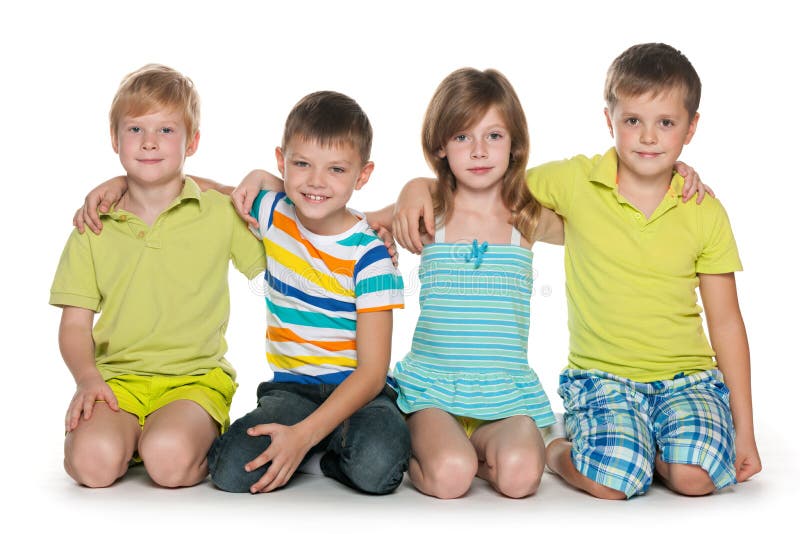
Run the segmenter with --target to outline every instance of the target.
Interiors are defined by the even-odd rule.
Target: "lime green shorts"
[[[118,375],[106,381],[116,397],[121,409],[138,417],[140,426],[144,425],[146,417],[161,408],[177,400],[189,400],[198,404],[219,424],[221,433],[227,430],[230,422],[229,411],[237,385],[222,369],[216,368],[204,375],[190,376],[158,376]]]
[[[480,427],[492,421],[483,420],[470,417],[466,416],[455,415],[453,416],[456,420],[463,428],[468,438],[471,438],[471,435]]]

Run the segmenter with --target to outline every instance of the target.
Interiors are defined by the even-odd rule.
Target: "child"
[[[410,479],[419,491],[440,498],[458,498],[466,493],[476,475],[488,481],[500,494],[517,498],[531,495],[537,490],[545,463],[544,445],[539,430],[555,422],[549,401],[527,359],[530,302],[532,289],[532,243],[538,239],[561,244],[563,237],[562,223],[552,211],[540,207],[526,187],[524,170],[528,159],[529,139],[526,118],[514,89],[500,72],[465,68],[451,73],[441,82],[428,107],[423,126],[423,148],[426,159],[436,174],[436,229],[434,239],[426,239],[420,266],[420,315],[409,354],[397,364],[393,375],[399,386],[398,406],[408,415],[413,455],[409,468]]]
[[[224,336],[229,314],[228,263],[231,258],[239,271],[251,278],[265,269],[264,253],[230,205],[228,198],[215,192],[201,193],[195,183],[183,175],[184,158],[195,153],[199,140],[199,99],[191,80],[172,69],[149,64],[123,79],[110,111],[112,144],[127,174],[128,190],[114,209],[102,215],[106,228],[102,235],[72,233],[63,252],[51,291],[50,303],[63,308],[59,337],[62,355],[78,386],[66,415],[65,469],[78,483],[91,487],[106,487],[125,474],[133,455],[138,455],[153,481],[164,487],[193,486],[207,476],[206,454],[216,436],[228,425],[229,406],[236,387],[234,370],[224,357],[227,348]],[[94,313],[101,312],[93,329]]]
[[[696,129],[701,86],[696,72],[684,55],[664,43],[632,46],[611,64],[606,83],[606,121],[616,146],[600,157],[579,157],[530,169],[527,182],[537,199],[563,217],[565,232],[565,259],[570,332],[569,366],[561,374],[559,393],[564,400],[566,430],[571,442],[558,438],[547,446],[548,466],[570,484],[600,498],[619,499],[646,493],[655,471],[673,491],[686,495],[703,495],[747,479],[762,469],[753,432],[748,345],[736,295],[734,271],[742,269],[727,215],[719,202],[711,198],[700,204],[678,202],[683,179],[672,171],[683,145],[689,143]],[[700,286],[712,347],[705,338],[695,290]]]
[[[357,103],[342,94],[327,91],[310,94],[299,101],[287,118],[281,147],[276,149],[277,165],[283,177],[285,192],[262,191],[256,198],[250,215],[258,221],[258,235],[263,241],[268,263],[266,278],[268,315],[267,354],[275,378],[258,386],[258,407],[237,421],[215,443],[208,456],[212,481],[223,490],[234,492],[268,492],[286,484],[304,459],[323,452],[319,465],[322,473],[358,490],[373,494],[388,494],[400,484],[407,466],[410,446],[407,426],[394,403],[395,393],[386,385],[391,345],[392,310],[402,307],[402,279],[393,267],[389,253],[367,224],[364,215],[345,206],[354,191],[366,185],[374,166],[369,159],[372,137],[370,122]],[[238,189],[248,189],[248,179]]]

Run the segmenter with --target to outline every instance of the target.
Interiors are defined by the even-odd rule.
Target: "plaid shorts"
[[[642,383],[595,370],[590,371],[567,369],[560,376],[559,394],[564,401],[566,433],[572,442],[572,461],[578,471],[595,482],[624,493],[628,497],[645,493],[652,481],[656,456],[660,452],[666,463],[699,465],[707,472],[717,489],[736,483],[734,463],[735,452],[733,423],[729,405],[729,393],[718,370],[705,371],[685,376],[681,374],[670,380]]]

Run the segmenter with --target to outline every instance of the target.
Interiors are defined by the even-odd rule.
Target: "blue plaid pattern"
[[[625,493],[629,498],[646,492],[652,481],[656,454],[660,451],[665,462],[701,466],[709,475],[718,490],[736,482],[734,464],[734,429],[729,406],[729,393],[718,370],[705,371],[685,376],[681,374],[670,380],[642,383],[595,370],[566,369],[561,375],[558,393],[564,401],[566,433],[572,441],[572,461],[579,472],[599,484]]]

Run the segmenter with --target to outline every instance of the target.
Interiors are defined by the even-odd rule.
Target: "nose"
[[[481,138],[475,140],[472,146],[471,153],[471,159],[482,159],[488,156],[486,141]]]
[[[643,126],[640,131],[640,142],[644,144],[652,144],[656,143],[657,139],[656,129],[655,126]]]
[[[324,170],[320,169],[309,173],[307,183],[310,187],[319,188],[324,187]]]
[[[141,146],[143,150],[153,150],[157,148],[157,138],[155,133],[145,131],[142,137],[142,146]]]

